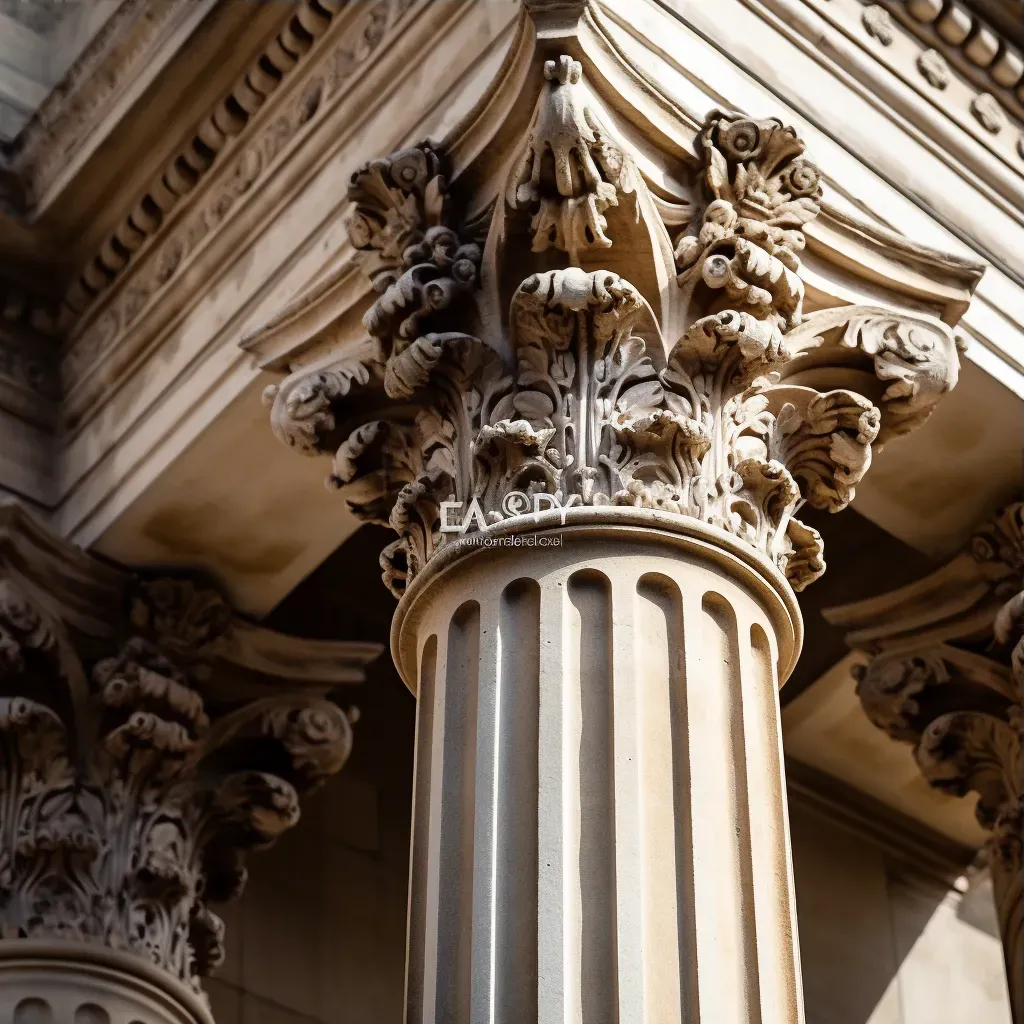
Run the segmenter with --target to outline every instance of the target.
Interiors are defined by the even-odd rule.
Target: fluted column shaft
[[[795,658],[800,627],[794,600],[783,580],[712,528],[644,510],[617,510],[614,522],[595,523],[602,510],[586,509],[562,528],[532,534],[534,546],[470,548],[440,561],[405,595],[392,633],[396,657],[419,696],[407,994],[407,1024],[476,1024],[678,1022],[791,1024],[803,1020],[776,688]]]

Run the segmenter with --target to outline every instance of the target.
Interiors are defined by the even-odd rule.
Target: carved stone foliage
[[[976,819],[991,835],[987,848],[995,885],[1013,1005],[1024,1010],[1024,978],[1021,974],[1024,952],[1024,904],[1020,887],[1024,874],[1024,589],[1024,502],[1015,502],[977,531],[961,557],[918,584],[851,608],[848,618],[874,639],[867,644],[874,658],[857,670],[857,691],[868,718],[895,739],[912,744],[922,775],[932,786],[956,796],[976,795]],[[986,591],[998,601],[975,600],[972,606],[963,597],[972,590]],[[967,570],[975,563],[974,586]],[[832,619],[844,609],[831,610]]]
[[[246,699],[217,697],[212,675],[216,653],[232,637],[232,614],[217,591],[188,581],[166,579],[136,584],[118,641],[105,657],[83,657],[70,629],[31,585],[8,573],[0,581],[0,827],[0,926],[4,938],[67,938],[137,953],[194,987],[222,960],[224,927],[210,905],[236,896],[245,882],[244,853],[268,844],[299,819],[299,795],[342,767],[351,749],[352,731],[348,713],[313,691],[268,690],[269,696]]]
[[[692,286],[701,278],[708,288],[722,293],[718,304],[730,304],[761,319],[770,316],[782,325],[792,326],[800,320],[803,295],[798,253],[806,246],[802,226],[818,215],[821,192],[819,171],[803,157],[805,147],[793,129],[774,119],[757,121],[716,110],[710,114],[699,139],[704,164],[703,179],[705,202],[691,227],[677,242],[676,255],[681,284]]]
[[[678,291],[648,295],[612,270],[581,269],[579,259],[613,247],[604,213],[628,196],[640,218],[658,214],[628,151],[609,137],[579,61],[566,56],[544,63],[544,81],[524,149],[511,160],[503,194],[508,208],[530,211],[531,220],[494,214],[484,250],[460,232],[435,146],[423,145],[368,163],[352,177],[350,234],[378,294],[362,323],[378,345],[379,362],[332,358],[327,367],[303,368],[266,393],[278,437],[305,454],[334,453],[330,485],[340,487],[357,517],[391,526],[398,536],[381,557],[386,581],[397,595],[453,535],[442,529],[441,508],[446,501],[480,509],[473,530],[530,510],[537,493],[563,504],[643,506],[708,522],[756,548],[800,590],[825,570],[820,537],[796,517],[804,505],[835,512],[845,507],[870,464],[872,444],[915,428],[956,380],[958,356],[950,328],[929,317],[858,305],[804,315],[799,255],[805,244],[803,226],[819,214],[820,181],[795,132],[778,122],[713,111],[699,136],[701,204],[672,256],[665,224],[650,223],[647,236],[665,240],[635,259],[665,259],[666,266],[637,280],[678,280]],[[354,419],[350,394],[369,383],[396,403],[384,418],[363,418],[347,439],[335,435],[344,418]],[[507,242],[518,232],[531,238],[531,252],[562,251],[520,258]],[[663,337],[667,323],[686,325],[679,336]]]
[[[349,236],[354,246],[364,252],[366,268],[379,296],[363,319],[369,335],[381,340],[390,351],[402,348],[424,332],[426,320],[443,312],[477,285],[482,252],[475,242],[461,239],[450,223],[446,186],[438,154],[426,143],[368,163],[354,172],[347,196],[356,206],[349,223]]]
[[[572,264],[579,265],[580,251],[591,248],[609,248],[613,241],[606,235],[607,221],[603,212],[619,203],[619,194],[636,196],[635,171],[630,157],[612,138],[589,102],[582,84],[582,64],[563,54],[558,60],[545,61],[544,76],[550,87],[542,94],[517,171],[509,181],[506,198],[510,208],[530,211],[533,251],[542,252],[551,247],[568,253]]]

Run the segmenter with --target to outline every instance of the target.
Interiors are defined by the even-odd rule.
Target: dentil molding
[[[962,3],[939,0],[886,0],[882,3],[864,3],[860,0],[811,0],[811,6],[824,18],[864,47],[873,59],[896,74],[917,91],[923,101],[937,106],[943,115],[957,122],[960,128],[995,155],[1013,175],[1024,175],[1024,59],[1014,43],[1005,39]],[[765,0],[768,6],[787,16],[790,0]]]

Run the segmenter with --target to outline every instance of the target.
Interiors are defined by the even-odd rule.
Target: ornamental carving
[[[917,66],[921,74],[931,86],[939,90],[944,90],[949,84],[951,77],[949,66],[943,55],[934,49],[926,49],[920,54],[917,60]]]
[[[0,928],[5,938],[58,938],[88,942],[136,953],[193,987],[222,961],[224,925],[210,906],[235,897],[244,885],[246,852],[268,845],[299,820],[299,796],[342,768],[351,750],[353,715],[323,695],[329,687],[315,684],[291,691],[279,681],[250,692],[252,674],[223,686],[231,667],[220,655],[240,648],[255,627],[238,632],[231,610],[217,591],[189,580],[132,581],[103,568],[100,585],[79,574],[74,595],[56,578],[56,590],[42,593],[39,580],[55,580],[40,559],[38,580],[0,564],[0,793]],[[92,637],[82,634],[81,607],[102,603],[123,577],[127,588],[125,615]],[[368,660],[361,651],[348,664]],[[259,630],[266,644],[275,634]]]
[[[806,245],[802,227],[818,215],[821,190],[819,171],[803,157],[805,147],[793,129],[774,119],[757,121],[716,110],[709,115],[698,143],[703,162],[702,186],[705,201],[690,228],[677,242],[675,255],[683,287],[693,287],[701,278],[710,289],[723,290],[727,299],[759,318],[771,317],[782,326],[793,326],[801,317],[803,292],[798,255]]]
[[[1024,904],[1020,888],[1024,872],[1024,589],[1024,503],[1016,501],[978,530],[962,553],[948,565],[909,587],[854,605],[826,611],[829,620],[856,628],[849,640],[873,655],[870,661],[856,670],[858,696],[869,719],[894,739],[911,744],[923,777],[934,787],[955,796],[975,795],[977,821],[991,835],[986,848],[993,874],[1013,1006],[1024,1010],[1024,979],[1019,972],[1024,950]]]
[[[481,254],[478,244],[462,240],[450,224],[446,186],[438,154],[426,143],[368,163],[353,174],[347,196],[356,206],[348,226],[351,243],[364,254],[364,265],[379,296],[363,319],[369,335],[381,340],[390,350],[403,347],[426,331],[426,322],[447,310],[477,285]]]
[[[582,84],[582,63],[562,54],[557,61],[549,60],[544,63],[544,78],[551,86],[544,90],[529,131],[527,143],[515,173],[508,183],[506,200],[511,208],[531,213],[532,250],[539,253],[553,247],[567,253],[575,266],[583,249],[612,247],[613,241],[607,234],[606,209],[619,205],[619,196],[630,196],[635,210],[636,196],[635,170],[627,153],[614,141],[589,102]]]
[[[1008,125],[1008,119],[1005,112],[997,99],[991,93],[983,92],[971,99],[970,108],[971,112],[986,131],[992,134],[998,134]]]
[[[752,546],[801,590],[825,570],[821,538],[798,518],[804,506],[836,512],[847,506],[871,461],[872,445],[915,428],[956,381],[959,355],[950,328],[930,317],[870,306],[848,306],[804,315],[800,255],[806,243],[803,228],[820,213],[821,179],[794,130],[779,122],[714,111],[697,137],[697,195],[693,220],[672,251],[667,228],[627,146],[606,131],[607,116],[576,58],[547,59],[527,137],[501,165],[509,169],[495,201],[472,199],[490,217],[484,238],[468,232],[470,196],[448,192],[446,157],[437,145],[423,144],[365,164],[352,176],[350,237],[376,294],[362,322],[376,349],[368,362],[366,346],[301,367],[266,394],[276,435],[304,454],[332,455],[330,483],[363,521],[390,525],[397,535],[381,556],[386,584],[399,596],[435,553],[457,537],[441,529],[442,504],[479,508],[474,531],[524,512],[534,494],[588,506],[640,506],[701,520]],[[635,278],[593,266],[605,254]],[[625,205],[627,214],[609,234],[607,212]]]
[[[862,14],[862,23],[867,33],[878,40],[883,46],[890,46],[895,38],[895,28],[893,20],[887,9],[877,4],[866,6]]]

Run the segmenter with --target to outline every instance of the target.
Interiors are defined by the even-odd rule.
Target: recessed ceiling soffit
[[[713,110],[702,123],[677,107],[621,53],[596,7],[586,3],[527,1],[510,54],[491,88],[442,144],[423,143],[366,163],[351,176],[349,238],[353,254],[244,345],[263,363],[291,374],[265,394],[277,437],[303,455],[333,454],[331,476],[357,517],[390,524],[400,536],[381,556],[387,583],[399,594],[437,548],[437,507],[450,496],[479,498],[491,510],[522,490],[577,496],[583,504],[651,506],[709,521],[753,544],[800,589],[825,571],[819,536],[792,516],[804,504],[836,512],[846,505],[870,462],[872,446],[913,430],[957,381],[957,347],[947,318],[956,322],[982,268],[913,247],[824,205],[822,176],[793,129],[778,121]],[[818,308],[808,297],[801,260],[820,221],[826,226],[816,250],[882,287],[886,303]],[[373,288],[359,324],[352,315],[360,272]]]

